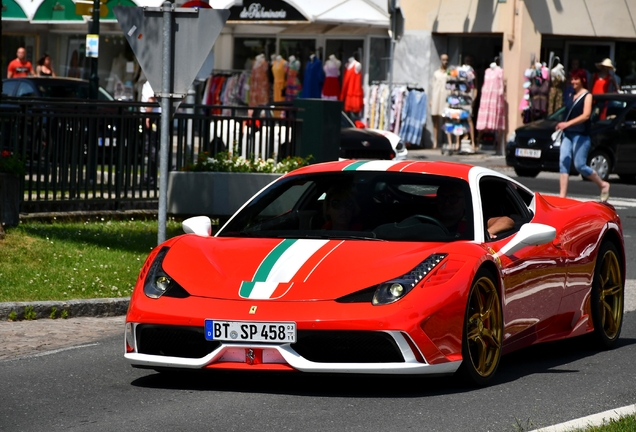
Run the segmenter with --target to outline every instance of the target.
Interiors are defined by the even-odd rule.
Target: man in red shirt
[[[30,76],[34,75],[32,64],[26,58],[26,51],[24,47],[20,47],[17,51],[17,58],[11,61],[8,66],[7,71],[7,78],[14,78]]]

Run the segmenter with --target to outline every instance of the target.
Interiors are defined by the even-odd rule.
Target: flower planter
[[[0,173],[0,224],[8,226],[17,226],[19,222],[20,202],[20,178],[10,174],[4,173]]]
[[[228,216],[233,214],[248,200],[258,192],[284,174],[261,173],[214,172],[170,172],[168,180],[167,203],[167,213],[175,215],[193,215]]]

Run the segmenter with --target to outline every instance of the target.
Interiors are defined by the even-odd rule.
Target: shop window
[[[369,67],[369,79],[371,82],[376,81],[385,81],[388,79],[388,75],[390,56],[390,39],[386,38],[371,38],[370,46]]]
[[[347,61],[350,57],[354,56],[358,61],[364,65],[362,58],[364,40],[357,40],[337,39],[339,40],[330,39],[326,41],[326,47],[325,58],[327,58],[333,54],[342,62],[341,71],[341,78],[342,78]]]
[[[301,62],[301,68],[299,74],[299,78],[300,82],[303,82],[303,75],[304,67],[307,63],[311,54],[316,54],[316,43],[315,39],[280,39],[280,50],[279,54],[285,59],[288,60],[292,55]]]
[[[246,38],[238,38],[234,38],[234,50],[233,69],[240,70],[251,70],[254,59],[259,54],[264,54],[269,61],[271,55],[276,53],[276,38],[258,38],[254,37]]]

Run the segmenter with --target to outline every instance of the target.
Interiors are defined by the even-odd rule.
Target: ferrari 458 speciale
[[[611,204],[596,202],[584,202],[535,193],[513,179],[485,168],[445,162],[346,161],[307,166],[279,178],[251,199],[212,236],[210,219],[204,215],[183,221],[184,234],[170,239],[152,251],[139,274],[126,318],[125,357],[132,366],[159,370],[188,369],[383,374],[461,374],[469,381],[482,386],[494,377],[502,355],[529,345],[587,334],[603,349],[611,348],[619,338],[623,316],[625,257],[621,222]],[[493,229],[502,220],[502,229]]]

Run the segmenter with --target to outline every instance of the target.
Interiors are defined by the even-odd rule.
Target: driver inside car
[[[327,230],[349,230],[360,231],[362,228],[361,224],[355,220],[360,210],[351,188],[338,186],[334,186],[327,191],[323,206],[323,212],[326,222],[321,228]]]
[[[460,185],[450,183],[441,185],[438,189],[436,200],[438,217],[440,221],[448,230],[450,234],[460,238],[467,231],[467,223],[464,192]],[[489,218],[487,224],[487,230],[491,239],[496,238],[497,234],[514,228],[514,223],[513,219],[507,216],[494,217]]]

